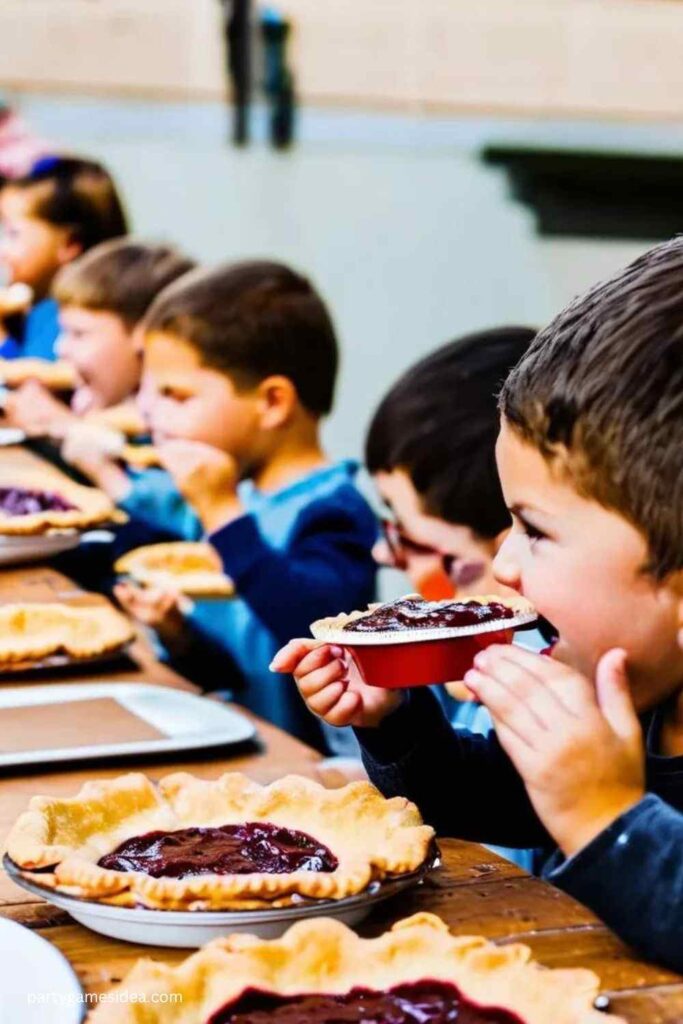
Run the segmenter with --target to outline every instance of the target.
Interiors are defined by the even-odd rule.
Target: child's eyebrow
[[[537,515],[544,519],[549,517],[551,513],[546,513],[539,509],[535,509],[533,505],[526,505],[519,502],[508,507],[508,511],[513,515],[522,520],[528,519],[530,513],[532,518]]]

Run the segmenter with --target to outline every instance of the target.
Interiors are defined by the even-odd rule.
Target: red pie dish
[[[320,620],[312,624],[311,631],[316,639],[342,646],[350,652],[366,684],[387,688],[405,688],[460,680],[471,667],[477,653],[492,644],[511,643],[515,630],[533,623],[538,616],[530,603],[518,596],[482,595],[461,600],[427,601],[417,595],[410,595],[388,603],[370,606],[365,612],[354,612]]]

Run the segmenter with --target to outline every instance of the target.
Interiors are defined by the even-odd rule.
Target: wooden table
[[[443,865],[420,889],[401,896],[379,908],[360,929],[365,934],[375,934],[400,917],[425,909],[440,914],[455,934],[479,934],[501,943],[521,940],[530,946],[536,959],[550,967],[589,967],[596,971],[615,1011],[634,1024],[680,1024],[683,1019],[683,978],[639,959],[587,910],[567,896],[478,845],[454,840],[442,841]],[[31,927],[58,946],[71,961],[87,992],[104,992],[122,977],[139,956],[150,956],[176,963],[187,952],[134,945],[104,938],[72,922],[66,914],[25,893],[0,872],[0,914]],[[292,772],[315,776],[319,754],[266,723],[257,722],[262,748],[233,758],[213,755],[165,762],[143,767],[153,779],[173,770],[188,770],[209,779],[229,770],[242,770],[263,783]],[[0,847],[11,824],[34,793],[66,794],[75,792],[85,779],[113,777],[122,767],[92,767],[0,776]],[[56,600],[74,591],[73,584],[49,568],[40,567],[0,572],[0,602],[19,598],[41,600],[51,593]],[[133,651],[137,664],[125,671],[103,672],[87,676],[97,681],[144,681],[191,690],[195,687],[155,661],[146,645],[140,642]]]

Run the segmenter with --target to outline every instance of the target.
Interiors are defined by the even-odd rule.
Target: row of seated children
[[[13,423],[63,436],[65,458],[113,496],[132,518],[112,553],[142,540],[197,539],[212,528],[197,512],[210,495],[204,478],[221,453],[238,464],[219,483],[229,495],[240,480],[242,528],[254,517],[269,543],[290,562],[292,549],[302,568],[290,567],[283,582],[267,561],[238,580],[238,600],[198,600],[185,616],[176,595],[120,585],[116,596],[131,613],[155,629],[175,665],[210,689],[220,688],[296,734],[320,743],[321,736],[297,699],[274,682],[266,667],[278,645],[297,626],[300,632],[318,613],[362,606],[373,597],[374,567],[368,553],[376,534],[373,519],[351,483],[354,465],[328,466],[317,437],[317,420],[331,405],[337,355],[332,326],[322,303],[307,282],[275,264],[250,264],[182,277],[190,262],[168,248],[124,240],[102,244],[60,271],[53,287],[63,327],[57,352],[73,363],[82,381],[69,408],[32,381],[7,403]],[[403,566],[426,597],[491,589],[490,561],[508,521],[494,468],[495,390],[534,334],[528,328],[485,333],[451,344],[410,369],[381,403],[368,435],[368,464],[380,491],[399,517]],[[166,468],[128,473],[98,446],[97,435],[73,428],[82,413],[124,401],[139,388],[144,358],[146,382],[142,400]],[[222,537],[226,570],[236,579],[235,554],[246,547],[235,528]],[[189,504],[181,473],[194,461],[198,477]],[[162,293],[157,310],[144,319],[156,295],[179,276],[178,289]],[[455,462],[463,468],[455,488],[444,469]],[[350,749],[331,731],[326,741],[339,753]],[[291,599],[292,584],[307,594],[305,601]],[[179,438],[193,446],[172,457]],[[199,343],[188,337],[188,320]],[[381,543],[374,551],[383,560]]]
[[[73,364],[81,380],[69,408],[31,381],[7,402],[9,420],[29,431],[63,437],[65,458],[112,495],[131,516],[111,555],[144,540],[194,539],[212,531],[200,506],[212,499],[208,483],[214,472],[227,496],[240,492],[239,508],[214,514],[217,520],[239,519],[242,532],[253,519],[279,560],[266,559],[251,542],[252,564],[239,571],[235,559],[250,538],[236,529],[221,531],[218,549],[233,580],[239,575],[237,601],[197,601],[185,616],[176,595],[120,585],[116,596],[131,613],[155,629],[174,664],[210,689],[220,688],[296,734],[320,743],[321,736],[296,696],[276,684],[266,668],[278,644],[322,613],[362,606],[374,595],[374,566],[368,555],[376,532],[371,515],[351,483],[355,465],[329,466],[318,441],[317,422],[330,407],[338,358],[331,319],[309,283],[276,264],[247,264],[185,276],[192,263],[172,249],[124,239],[99,245],[58,271],[51,294],[59,304],[61,335],[55,351]],[[508,524],[493,458],[496,389],[527,346],[534,332],[525,328],[486,332],[452,343],[412,367],[391,390],[376,412],[368,435],[367,462],[378,489],[398,520],[386,531],[401,565],[424,596],[441,597],[492,590],[490,562]],[[99,444],[97,434],[76,429],[82,414],[129,400],[140,388],[144,362],[146,384],[141,398],[166,469],[127,473]],[[457,720],[474,707],[445,700]],[[349,748],[328,730],[327,743],[340,752]],[[189,492],[182,476],[192,464],[196,478]],[[375,547],[377,560],[387,562],[386,540]],[[306,592],[306,600],[292,598],[292,587]],[[87,555],[91,584],[97,563]],[[181,276],[178,289],[163,290]],[[157,310],[149,309],[162,291]]]

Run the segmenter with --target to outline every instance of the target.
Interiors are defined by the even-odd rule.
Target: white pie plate
[[[79,760],[106,759],[121,756],[175,752],[219,746],[227,747],[251,740],[257,735],[254,724],[238,711],[224,704],[167,687],[141,683],[114,682],[98,684],[52,684],[41,686],[0,688],[0,723],[3,709],[108,698],[114,699],[130,712],[165,734],[162,738],[103,744],[88,742],[76,747],[0,753],[0,768]],[[96,740],[97,722],[91,722],[92,738]],[[2,748],[2,738],[0,734],[0,752]]]
[[[13,921],[0,918],[0,1013],[0,1024],[43,1024],[48,1021],[52,1024],[78,1024],[83,1020],[85,1007],[83,992],[76,976],[65,957],[50,943],[29,929]]]
[[[0,536],[0,566],[7,566],[45,560],[77,547],[81,541],[83,535],[75,530],[70,530],[39,535],[17,536]]]
[[[255,934],[262,938],[280,937],[295,921],[320,916],[331,917],[351,926],[363,920],[376,905],[423,881],[429,871],[438,865],[438,854],[430,859],[419,871],[382,883],[374,883],[362,893],[342,900],[301,901],[299,905],[277,909],[234,912],[224,911],[167,911],[116,907],[58,893],[25,878],[6,853],[3,863],[8,874],[16,884],[68,913],[79,923],[106,936],[139,944],[181,948],[198,948],[210,940],[237,932]]]

